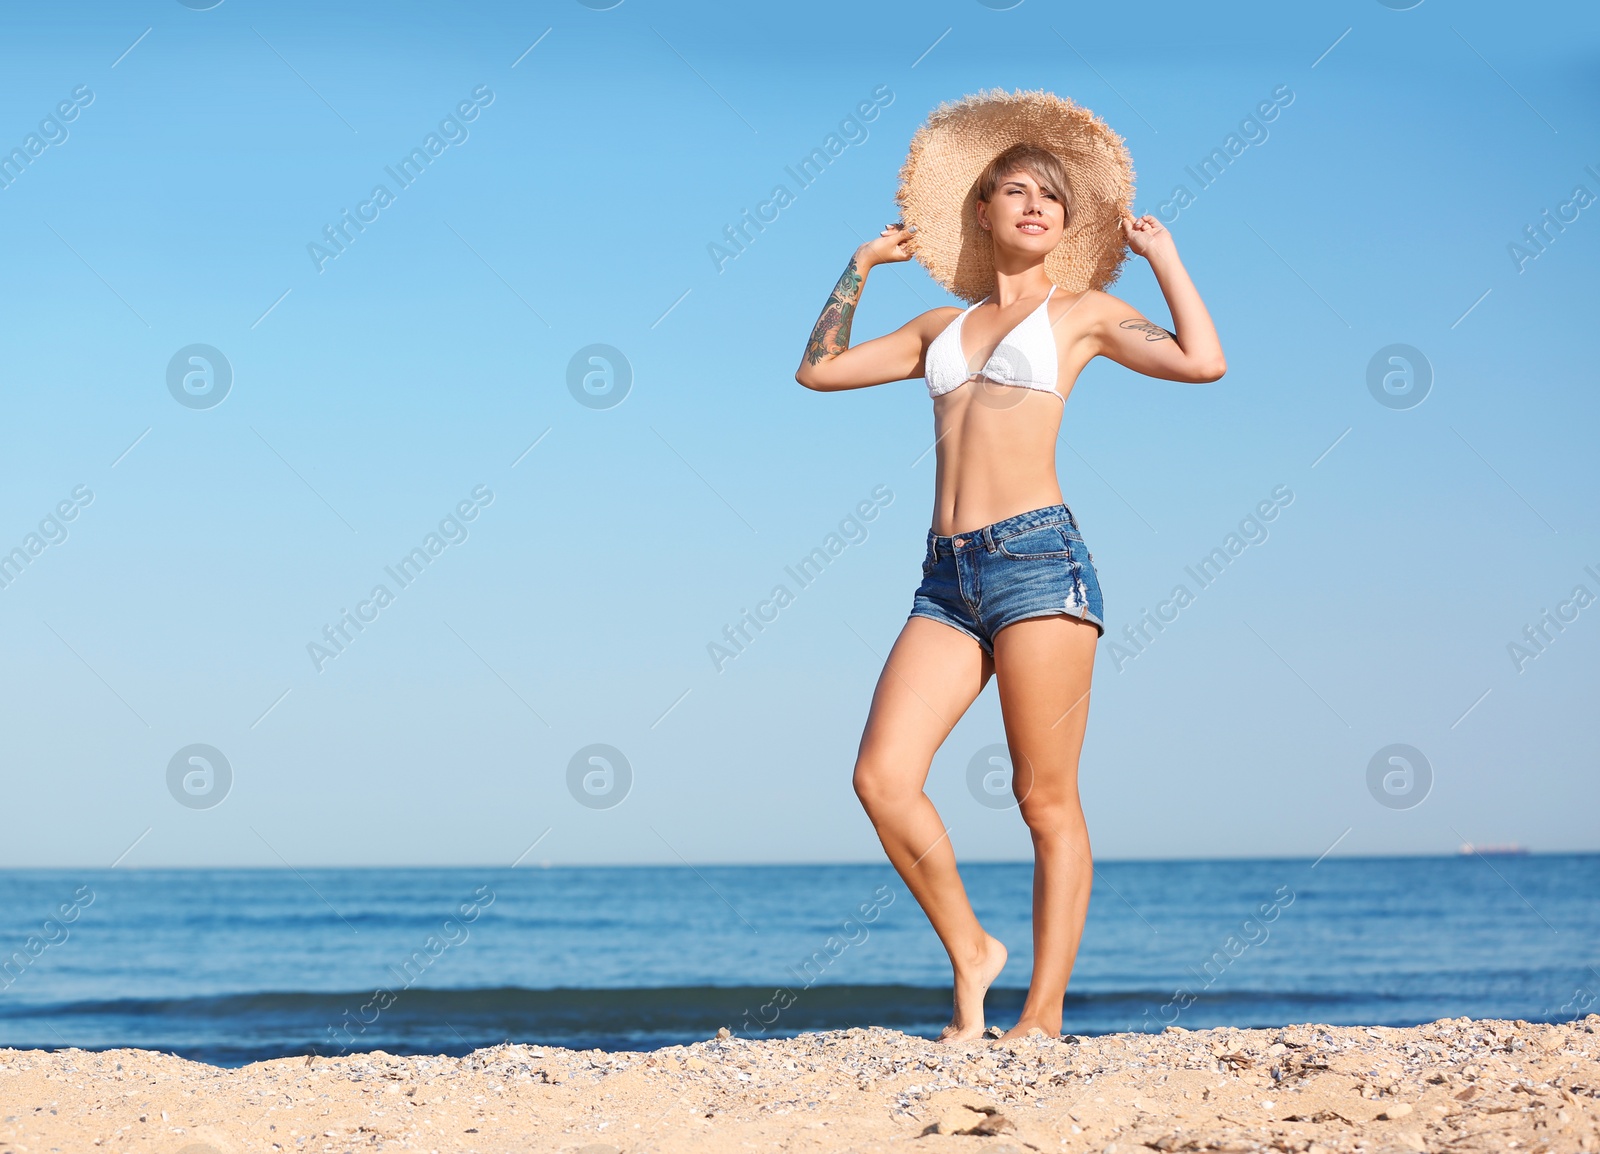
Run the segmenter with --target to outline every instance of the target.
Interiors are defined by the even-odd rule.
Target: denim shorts
[[[968,533],[946,537],[929,532],[921,579],[910,614],[944,622],[970,635],[991,655],[995,633],[1009,624],[1029,618],[1065,614],[1093,624],[1100,636],[1104,633],[1102,596],[1093,562],[1070,510],[1062,503],[1025,512]]]

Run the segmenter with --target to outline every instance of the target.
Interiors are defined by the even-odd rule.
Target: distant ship
[[[1476,844],[1468,842],[1461,845],[1459,851],[1460,855],[1467,856],[1473,855],[1486,856],[1512,856],[1525,855],[1529,852],[1527,848],[1517,843],[1496,843]]]

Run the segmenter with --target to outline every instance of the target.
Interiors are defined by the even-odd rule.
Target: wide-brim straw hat
[[[990,236],[979,226],[975,211],[977,178],[993,158],[1014,144],[1025,143],[1045,148],[1061,159],[1068,177],[1068,223],[1059,245],[1046,257],[1045,270],[1051,281],[1067,292],[1104,288],[1115,280],[1128,251],[1120,220],[1129,215],[1134,192],[1134,169],[1122,139],[1089,110],[1051,92],[994,90],[939,106],[913,136],[896,197],[905,224],[916,228],[913,252],[934,279],[959,298],[974,302],[994,292],[995,276]]]

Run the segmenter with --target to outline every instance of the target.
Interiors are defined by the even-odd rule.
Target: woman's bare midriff
[[[1064,405],[1056,395],[1017,386],[1001,386],[976,378],[934,400],[937,465],[932,531],[940,536],[969,532],[1029,510],[1063,502],[1055,468],[1057,439]]]

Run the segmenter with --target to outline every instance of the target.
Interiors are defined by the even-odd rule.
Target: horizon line
[[[891,867],[883,860],[787,861],[751,861],[741,860],[685,862],[681,859],[672,861],[590,862],[538,862],[518,866],[481,862],[441,863],[302,863],[298,865],[120,865],[116,866],[69,864],[53,865],[0,865],[0,873],[34,871],[91,871],[95,872],[164,870],[174,872],[222,871],[291,872],[303,869],[336,870],[496,870],[618,869],[773,868]],[[1338,855],[1318,859],[1307,855],[1270,855],[1225,857],[1101,858],[1094,865],[1128,864],[1133,865],[1353,861],[1376,861],[1406,859],[1458,860],[1477,857],[1569,857],[1600,856],[1600,849],[1538,850],[1522,848],[1507,853],[1486,845],[1489,854],[1459,850],[1452,852],[1400,852]],[[1033,865],[1032,858],[972,858],[960,865]]]

